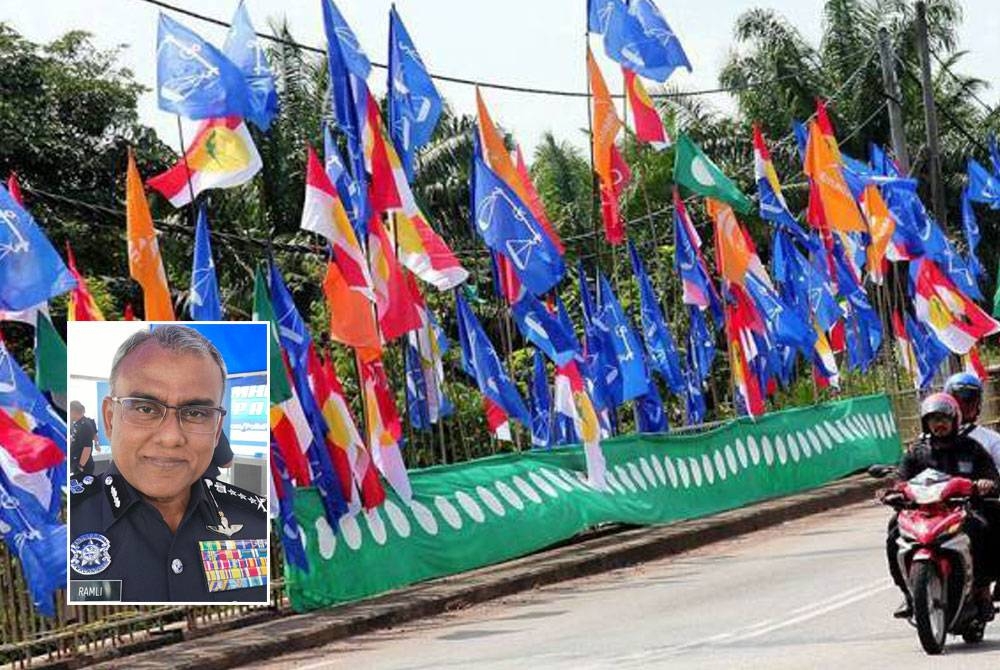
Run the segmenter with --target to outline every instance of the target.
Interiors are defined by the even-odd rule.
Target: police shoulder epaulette
[[[129,507],[133,500],[133,495],[129,487],[123,477],[119,474],[107,475],[100,478],[109,504],[116,519]]]
[[[77,504],[91,497],[100,490],[100,484],[97,477],[87,474],[73,476],[70,480],[69,484],[71,504]]]
[[[233,503],[256,511],[263,514],[267,513],[267,498],[231,484],[208,478],[202,479],[206,487],[211,491],[219,505],[224,507],[226,503]]]

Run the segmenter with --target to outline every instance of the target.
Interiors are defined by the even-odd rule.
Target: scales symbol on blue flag
[[[504,240],[504,246],[507,254],[517,269],[522,271],[527,268],[534,248],[540,246],[542,239],[539,233],[535,231],[526,215],[525,211],[518,203],[511,199],[503,189],[496,187],[485,197],[480,201],[476,218],[477,224],[484,234],[489,231],[498,213],[496,208],[506,206],[511,214],[531,235],[527,238],[515,238]]]
[[[5,234],[0,234],[0,260],[11,254],[21,253],[29,251],[30,245],[28,241],[21,232],[16,224],[19,218],[16,212],[11,209],[0,209],[0,219],[9,231],[9,236]],[[1,232],[4,227],[0,227]]]
[[[342,48],[346,47],[352,50],[357,58],[367,60],[367,55],[362,48],[358,40],[349,27],[345,26],[338,26],[334,28],[334,32]]]
[[[171,46],[176,48],[181,59],[201,66],[201,69],[189,69],[160,84],[160,96],[172,102],[180,102],[187,99],[192,93],[203,89],[214,80],[218,80],[221,74],[219,68],[201,54],[200,44],[186,44],[172,34],[168,34],[163,37],[158,52]]]

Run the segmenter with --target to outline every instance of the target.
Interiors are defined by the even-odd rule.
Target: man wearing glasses
[[[103,399],[102,412],[111,445],[112,464],[104,475],[71,480],[70,554],[71,580],[121,582],[120,602],[262,602],[266,600],[266,549],[267,527],[266,498],[202,476],[210,466],[226,410],[220,406],[225,386],[226,366],[216,347],[199,332],[185,326],[167,325],[131,335],[115,353],[109,380],[111,395]]]

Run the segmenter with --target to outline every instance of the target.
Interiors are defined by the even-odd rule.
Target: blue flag
[[[683,48],[678,39],[652,0],[632,0],[627,4],[622,2],[598,3],[593,3],[588,13],[588,26],[600,27],[602,11],[608,14],[604,32],[605,51],[610,58],[646,78],[661,82],[666,81],[676,68],[683,67],[690,72],[692,68]]]
[[[988,137],[989,151],[994,176],[998,179],[1000,179],[1000,151],[995,134],[991,132]]]
[[[371,71],[371,64],[357,37],[340,12],[333,0],[323,0],[324,26],[328,40],[335,38],[344,64],[350,73],[365,82]]]
[[[869,158],[875,172],[884,177],[900,177],[901,175],[895,163],[888,155],[883,147],[872,142],[869,146]]]
[[[971,199],[970,200],[967,187],[962,193],[962,221],[968,247],[967,264],[970,271],[975,278],[981,278],[985,275],[985,271],[977,255],[977,250],[981,236]]]
[[[990,205],[992,209],[1000,209],[1000,178],[994,176],[983,166],[970,157],[967,162],[967,172],[968,184],[966,188],[969,196],[972,201]]]
[[[512,307],[512,313],[520,331],[525,338],[534,344],[558,366],[564,365],[574,358],[579,348],[579,344],[573,330],[567,330],[557,317],[550,312],[542,302],[529,293],[525,293]]]
[[[608,26],[611,15],[615,10],[615,5],[623,4],[623,0],[588,0],[588,32],[600,34],[604,34]]]
[[[808,268],[808,261],[796,247],[786,229],[776,228],[772,238],[772,274],[782,300],[797,311],[804,318],[808,321],[810,313]]]
[[[520,280],[528,290],[536,295],[545,293],[558,283],[565,272],[565,265],[562,257],[538,221],[513,190],[484,163],[481,157],[477,155],[475,161],[473,186],[475,202],[474,217],[476,228],[488,247],[507,257]]]
[[[18,204],[4,187],[0,184],[0,310],[11,311],[20,311],[40,304],[75,287],[76,283],[61,258],[28,212]]]
[[[925,213],[916,193],[917,186],[915,181],[902,180],[882,186],[882,196],[896,223],[895,229],[892,237],[892,245],[900,249],[909,257],[916,257],[924,254],[924,250],[921,231],[925,228]]]
[[[243,0],[241,0],[234,15],[222,52],[243,74],[248,90],[250,111],[247,118],[265,133],[279,110],[279,102],[274,79],[265,53],[258,40]]]
[[[808,145],[808,130],[806,125],[794,118],[792,122],[793,132],[796,140],[796,144],[800,158],[803,163],[805,162],[807,143]]]
[[[594,323],[604,334],[610,343],[615,355],[621,379],[620,393],[613,398],[616,405],[620,405],[626,401],[647,393],[650,382],[639,340],[620,304],[605,277],[599,271],[600,303],[599,317],[594,319]]]
[[[157,39],[157,82],[158,106],[163,110],[193,119],[233,116],[249,117],[252,112],[249,90],[242,71],[217,48],[186,27],[161,13],[159,19]]]
[[[432,426],[427,396],[427,389],[425,376],[421,365],[420,354],[413,339],[407,338],[405,346],[405,364],[407,415],[410,423],[415,430],[431,430]]]
[[[371,66],[356,37],[331,0],[322,0],[324,27],[327,43],[327,59],[332,106],[337,126],[346,137],[351,173],[359,195],[350,201],[356,204],[358,214],[352,223],[359,239],[367,239],[368,204],[364,146],[361,131],[366,119],[368,91],[366,81]]]
[[[954,247],[939,225],[924,209],[917,199],[919,210],[922,214],[924,227],[921,232],[921,242],[925,255],[933,260],[963,292],[975,300],[982,301],[983,297],[978,285],[974,272]],[[978,226],[973,234],[978,236]]]
[[[845,299],[845,332],[848,354],[848,368],[866,371],[874,361],[882,341],[882,327],[881,320],[876,310],[871,305],[863,288],[858,282],[844,257],[842,247],[835,237],[833,255],[837,272],[838,289],[840,296]]]
[[[272,433],[270,448],[270,455],[272,467],[272,479],[276,479],[275,491],[278,497],[277,501],[272,500],[271,505],[277,503],[281,528],[280,538],[287,562],[305,572],[309,571],[308,559],[301,538],[301,528],[294,514],[294,486],[291,480],[281,449],[275,441]]]
[[[552,417],[551,412],[552,400],[547,378],[545,361],[540,351],[536,349],[533,358],[533,374],[530,398],[531,408],[531,430],[532,446],[538,448],[549,448],[552,444]]]
[[[599,316],[598,311],[587,284],[585,273],[581,262],[579,266],[579,282],[581,302],[584,318],[585,354],[583,358],[581,371],[589,380],[588,386],[596,408],[610,410],[615,407],[615,398],[620,397],[622,390],[622,382],[615,352],[609,337],[597,324]]]
[[[868,182],[873,181],[874,173],[870,167],[865,163],[846,154],[841,151],[841,158],[843,162],[843,167],[842,171],[845,181],[855,200],[860,198]]]
[[[307,457],[314,476],[313,482],[319,492],[328,521],[333,526],[348,509],[338,477],[335,473],[326,442],[328,427],[309,384],[307,367],[308,352],[312,344],[311,336],[273,260],[269,264],[268,284],[275,316],[278,324],[278,333],[281,347],[287,353],[293,386],[298,397],[304,414],[310,426],[312,439],[307,449]]]
[[[829,331],[844,314],[836,298],[836,292],[827,261],[828,255],[824,246],[820,243],[813,248],[809,258],[811,270],[808,275],[809,287],[809,307],[811,312],[820,328],[825,332]]]
[[[695,307],[689,307],[689,319],[690,323],[688,341],[688,367],[694,370],[698,381],[702,382],[708,378],[715,356],[716,351],[713,336],[707,325],[703,312]]]
[[[752,273],[747,273],[745,285],[747,292],[757,307],[775,343],[800,350],[808,356],[815,345],[816,334],[800,312],[782,301],[778,295]]]
[[[54,594],[58,589],[65,588],[67,575],[67,532],[66,525],[58,522],[55,517],[42,507],[34,496],[26,492],[9,480],[4,470],[0,468],[0,522],[0,539],[19,560],[35,608],[42,614],[49,617],[55,617]],[[65,486],[65,480],[59,484]]]
[[[457,314],[463,369],[475,379],[482,394],[502,408],[510,418],[515,419],[526,426],[531,426],[531,416],[515,384],[503,366],[493,346],[478,320],[465,300],[461,295],[456,294]]]
[[[689,366],[685,372],[685,376],[687,384],[684,398],[685,398],[686,423],[688,426],[703,423],[707,409],[702,388],[702,381],[698,379],[698,375],[691,366],[691,354],[690,349],[687,355]]]
[[[651,368],[659,373],[667,383],[670,390],[675,393],[682,393],[686,386],[674,340],[665,321],[663,314],[650,280],[634,246],[630,240],[628,244],[633,272],[638,282],[640,290],[641,320],[646,353],[649,359]]]
[[[196,227],[194,255],[189,306],[191,319],[195,321],[222,321],[222,307],[212,254],[206,211],[203,203],[199,208]]]
[[[345,209],[354,230],[366,230],[366,224],[361,223],[361,216],[363,205],[361,201],[365,199],[352,175],[346,168],[338,148],[328,127],[324,124],[324,165],[326,174],[335,187]]]
[[[5,343],[0,338],[0,409],[19,410],[30,416],[34,424],[30,431],[51,439],[65,453],[67,449],[66,435],[67,431],[66,424],[8,350]],[[64,482],[59,482],[57,489],[64,486]]]
[[[683,299],[686,304],[710,308],[717,323],[722,323],[724,319],[721,305],[707,270],[699,253],[699,243],[693,238],[685,217],[681,216],[681,209],[676,203],[680,202],[675,190],[675,206],[673,218],[675,249],[675,265],[681,278],[683,289]]]
[[[642,433],[661,433],[669,431],[669,425],[661,394],[654,380],[650,380],[647,393],[636,398],[636,415],[638,431]]]
[[[907,313],[905,317],[905,328],[911,343],[918,370],[918,384],[920,389],[926,389],[931,383],[941,364],[948,358],[950,351],[919,321],[914,319]]]
[[[390,10],[389,47],[389,90],[388,113],[390,134],[408,177],[413,177],[413,160],[416,151],[430,140],[442,111],[442,100],[394,6]]]

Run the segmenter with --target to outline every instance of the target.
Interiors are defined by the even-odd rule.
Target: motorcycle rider
[[[926,469],[931,468],[950,475],[963,477],[973,480],[977,492],[981,495],[992,493],[1000,484],[1000,474],[990,455],[978,442],[960,433],[961,411],[957,401],[947,393],[934,393],[921,402],[920,413],[923,433],[905,453],[898,466],[898,478],[903,481],[909,480]],[[978,603],[983,620],[993,619],[993,608],[989,587],[990,575],[985,521],[977,512],[967,517],[965,530],[970,540],[975,578],[973,598]],[[899,533],[895,515],[889,525],[886,549],[890,572],[894,581],[904,594],[906,600],[894,614],[897,618],[909,618],[912,614],[912,605],[906,581],[897,562],[898,546],[896,541]]]
[[[960,407],[963,421],[961,432],[981,444],[993,459],[998,469],[1000,469],[1000,433],[981,425],[977,423],[981,412],[983,389],[982,383],[977,375],[967,372],[960,372],[949,377],[945,384],[944,391],[956,399]]]
[[[979,376],[968,372],[961,372],[953,375],[946,381],[944,390],[955,398],[962,412],[963,424],[960,432],[979,443],[989,453],[1000,471],[1000,433],[978,424],[982,406],[983,386]],[[990,538],[990,552],[995,573],[1000,576],[1000,509],[995,505],[986,505],[983,510],[988,523]],[[994,587],[994,600],[1000,600],[1000,582]]]

